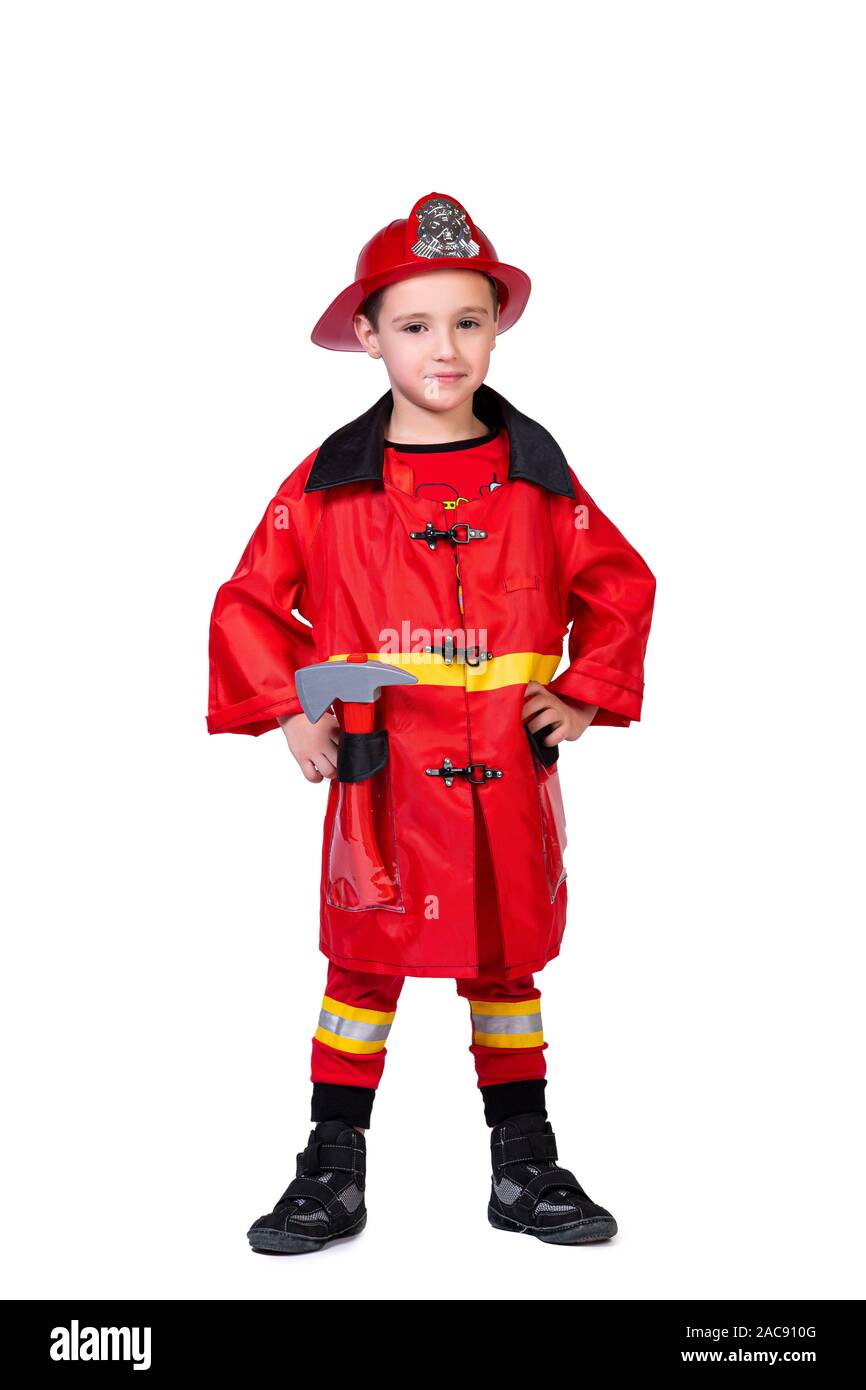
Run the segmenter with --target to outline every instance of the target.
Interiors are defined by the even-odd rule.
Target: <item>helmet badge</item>
[[[444,257],[467,258],[478,256],[480,249],[479,244],[474,240],[467,224],[465,212],[448,198],[440,197],[424,202],[416,213],[419,221],[418,238],[411,249],[414,255],[427,258]]]

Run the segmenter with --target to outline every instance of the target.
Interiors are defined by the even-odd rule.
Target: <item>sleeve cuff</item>
[[[612,669],[583,663],[580,669],[575,669],[575,663],[546,686],[551,692],[563,698],[570,698],[599,707],[592,724],[626,727],[632,722],[640,719],[643,695],[643,681]],[[625,679],[629,684],[621,683]]]
[[[272,691],[217,710],[210,710],[207,715],[207,730],[209,734],[228,732],[257,736],[279,727],[278,719],[304,712],[294,686]]]

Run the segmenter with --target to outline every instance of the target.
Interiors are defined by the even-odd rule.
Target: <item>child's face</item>
[[[416,405],[436,411],[448,411],[470,399],[486,377],[496,336],[491,287],[484,275],[471,271],[445,269],[414,276],[387,288],[381,300],[378,332],[374,332],[366,317],[358,315],[355,320],[356,333],[368,354],[383,358],[392,385]]]

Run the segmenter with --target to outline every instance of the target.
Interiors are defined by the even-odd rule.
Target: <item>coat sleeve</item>
[[[256,736],[279,727],[277,718],[302,712],[294,681],[295,670],[315,660],[313,629],[293,613],[294,608],[311,622],[308,581],[306,569],[302,487],[307,472],[302,466],[290,476],[270,503],[247,545],[232,577],[218,589],[212,612],[209,633],[209,687],[207,725],[208,733],[231,732]]]
[[[599,706],[593,724],[625,727],[640,718],[644,687],[644,661],[652,617],[656,580],[645,561],[599,508],[568,467],[577,499],[556,499],[553,519],[563,592],[568,594],[568,667],[547,685],[549,690],[561,697]]]

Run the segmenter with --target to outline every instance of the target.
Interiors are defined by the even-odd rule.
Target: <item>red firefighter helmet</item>
[[[362,249],[357,262],[355,281],[336,297],[318,321],[310,337],[315,344],[336,351],[364,351],[354,332],[353,320],[367,296],[375,290],[411,276],[442,268],[472,270],[488,274],[497,282],[500,306],[497,332],[504,332],[516,322],[526,305],[531,287],[530,279],[522,270],[499,261],[493,244],[470,218],[464,207],[448,195],[432,192],[417,200],[408,218],[395,220],[375,234]]]

